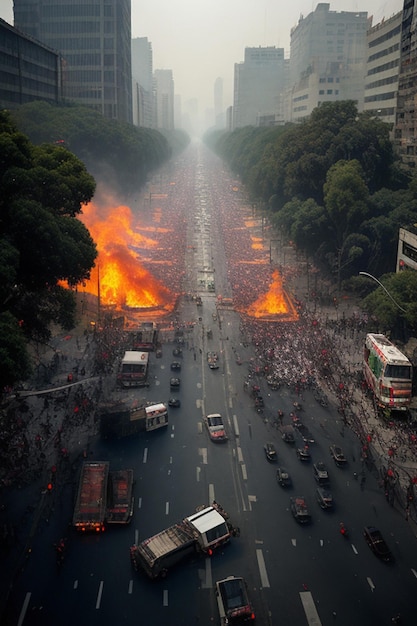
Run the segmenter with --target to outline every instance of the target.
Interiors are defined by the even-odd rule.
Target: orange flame
[[[170,308],[174,306],[175,295],[152,276],[139,260],[137,252],[137,248],[156,249],[158,241],[149,238],[132,229],[132,213],[129,207],[123,205],[106,211],[105,218],[100,214],[104,211],[92,202],[83,209],[81,219],[90,232],[97,245],[98,255],[96,266],[92,271],[90,280],[85,283],[85,291],[97,295],[100,291],[100,302],[105,305],[114,305],[118,308],[126,307],[137,308]]]
[[[297,319],[298,317],[294,309],[291,305],[289,298],[286,296],[283,288],[282,279],[279,272],[275,270],[272,275],[272,282],[268,291],[266,294],[262,294],[247,310],[247,315],[257,318],[269,318],[272,316],[284,316],[293,320]]]

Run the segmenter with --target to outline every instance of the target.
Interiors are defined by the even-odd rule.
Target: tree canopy
[[[90,201],[95,191],[95,181],[78,158],[66,149],[56,145],[33,145],[23,133],[19,132],[9,113],[0,110],[0,184],[2,191],[0,198],[0,323],[2,330],[0,337],[0,352],[2,359],[0,370],[0,387],[5,387],[25,378],[30,370],[30,360],[26,342],[31,339],[45,341],[50,337],[50,324],[55,323],[69,330],[75,325],[75,300],[72,292],[60,285],[63,280],[72,287],[88,279],[97,255],[96,247],[86,227],[76,218],[84,205]]]

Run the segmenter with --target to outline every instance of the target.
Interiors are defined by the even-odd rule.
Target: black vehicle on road
[[[341,447],[334,444],[329,447],[330,453],[335,463],[338,467],[344,467],[347,463],[346,457],[345,456]]]
[[[290,475],[287,469],[286,468],[281,466],[277,469],[276,473],[276,477],[278,484],[282,487],[287,488],[292,486],[292,480]]]
[[[370,548],[374,553],[377,557],[386,562],[390,562],[393,560],[393,556],[384,539],[380,531],[376,528],[372,526],[364,527],[363,532],[364,537]]]

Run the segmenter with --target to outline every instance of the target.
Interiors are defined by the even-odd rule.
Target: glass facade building
[[[0,19],[0,108],[12,109],[20,105],[36,100],[42,100],[55,103],[61,100],[62,96],[61,73],[61,59],[58,53],[28,36],[18,31],[6,22]]]
[[[131,38],[131,0],[40,0],[14,0],[14,19],[15,27],[60,52],[63,58],[63,94],[66,99],[90,106],[99,111],[106,117],[132,123]]]

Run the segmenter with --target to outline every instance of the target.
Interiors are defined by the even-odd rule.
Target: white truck
[[[197,512],[174,525],[143,541],[139,544],[131,547],[130,552],[132,563],[136,570],[141,569],[152,579],[166,576],[170,568],[191,555],[210,555],[219,547],[229,542],[231,537],[239,535],[239,529],[232,526],[228,520],[228,516],[217,503],[213,502],[212,506],[199,506]]]

